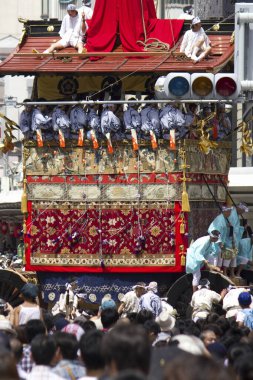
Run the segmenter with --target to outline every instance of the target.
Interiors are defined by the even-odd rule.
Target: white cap
[[[67,12],[68,11],[78,10],[76,8],[76,5],[74,4],[68,4],[67,8]]]
[[[154,292],[155,293],[157,293],[157,286],[158,286],[157,282],[153,282],[155,281],[152,282],[151,281],[147,287],[147,290],[150,290]]]
[[[192,19],[192,21],[191,25],[195,25],[196,24],[201,23],[201,21],[199,17],[196,17]]]

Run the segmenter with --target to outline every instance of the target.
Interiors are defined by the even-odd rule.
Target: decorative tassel
[[[180,264],[181,266],[185,266],[186,264],[186,258],[184,253],[182,253],[181,256],[180,260]]]
[[[183,220],[180,225],[180,234],[184,234],[185,232],[185,224]]]
[[[182,198],[182,211],[185,212],[190,212],[190,207],[188,194],[186,190],[186,186],[184,181],[183,185]]]
[[[23,223],[23,234],[25,235],[27,232],[27,228],[26,221],[24,218]]]
[[[91,139],[93,144],[93,148],[96,149],[100,148],[99,147],[95,131],[93,128],[90,133],[91,135]]]
[[[77,146],[82,147],[84,142],[84,130],[82,129],[79,130],[78,139]]]
[[[186,254],[184,245],[183,244],[179,246],[180,252],[179,251],[180,259],[180,264],[181,266],[185,266],[186,264],[186,258],[185,256]]]
[[[154,132],[152,131],[150,131],[150,135],[151,141],[152,149],[157,149],[158,146],[157,143],[156,137]]]
[[[38,147],[43,147],[43,140],[42,133],[40,129],[38,129],[37,131],[36,129],[36,133],[37,143]]]
[[[137,134],[135,129],[131,129],[131,133],[132,139],[133,150],[136,151],[139,149],[138,143]]]
[[[176,148],[176,143],[175,134],[175,130],[173,129],[174,130],[170,130],[170,148],[171,150],[175,150]]]
[[[28,212],[27,205],[27,198],[26,185],[27,181],[28,180],[24,179],[24,187],[22,196],[21,201],[21,212],[24,214]]]
[[[110,133],[106,133],[107,143],[108,152],[109,154],[113,154],[113,147],[112,145]]]
[[[105,269],[105,265],[103,260],[101,260],[100,264],[102,269]]]
[[[66,144],[65,143],[65,138],[63,133],[61,129],[59,129],[59,144],[61,148],[65,148]]]

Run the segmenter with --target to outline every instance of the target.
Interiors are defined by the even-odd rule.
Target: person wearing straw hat
[[[77,49],[79,54],[83,52],[83,38],[85,34],[87,29],[87,25],[84,14],[79,14],[75,4],[68,4],[67,9],[67,15],[65,15],[62,21],[61,28],[59,33],[61,38],[60,40],[54,43],[47,49],[42,53],[51,53],[55,50],[60,50],[65,48],[71,46]]]
[[[193,277],[192,283],[193,291],[194,292],[196,291],[200,281],[201,275],[200,271],[202,266],[206,266],[209,270],[220,271],[220,269],[209,262],[209,257],[217,248],[216,244],[219,240],[220,236],[220,232],[217,230],[212,230],[208,236],[201,237],[194,242],[187,250],[186,261],[186,273],[192,273]]]
[[[184,34],[183,40],[180,47],[180,52],[185,54],[188,57],[192,59],[195,63],[199,62],[205,58],[209,54],[211,50],[210,41],[206,34],[201,25],[201,21],[198,17],[192,18],[191,29]]]

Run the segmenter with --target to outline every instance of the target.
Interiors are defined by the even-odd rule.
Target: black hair
[[[29,320],[26,325],[26,335],[28,343],[32,343],[30,342],[37,336],[35,335],[45,334],[46,332],[46,328],[44,324],[41,320],[37,319],[31,319],[33,320]]]
[[[81,355],[86,368],[89,370],[95,370],[102,369],[105,367],[105,363],[104,358],[102,354],[102,340],[104,335],[102,331],[95,330],[93,329],[82,335],[80,342],[80,345]]]
[[[143,324],[148,320],[153,320],[154,318],[152,311],[144,309],[143,309],[139,311],[136,317],[136,320],[137,324]]]
[[[147,333],[152,333],[156,335],[161,332],[161,329],[158,323],[153,320],[147,320],[143,325],[143,326]]]
[[[54,335],[57,347],[59,347],[62,355],[63,359],[71,360],[75,360],[77,357],[78,346],[78,342],[75,336],[75,335],[64,332],[56,332]]]
[[[38,334],[32,341],[31,344],[31,349],[32,355],[34,362],[38,365],[47,365],[49,366],[55,354],[57,346],[55,341],[53,337],[49,335]]]
[[[119,318],[119,315],[116,309],[114,308],[108,308],[101,311],[101,322],[103,326],[103,328],[105,328],[107,329],[111,327],[116,323]]]
[[[109,333],[105,334],[102,346],[106,364],[110,366],[113,362],[118,372],[126,369],[135,369],[147,374],[149,370],[151,352],[148,337],[143,327],[134,325],[120,325],[112,329]]]

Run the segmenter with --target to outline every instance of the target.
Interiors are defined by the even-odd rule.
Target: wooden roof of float
[[[80,75],[108,73],[114,72],[121,73],[135,72],[139,74],[144,73],[156,72],[161,74],[171,72],[208,72],[215,73],[219,71],[233,58],[234,46],[231,37],[233,32],[234,26],[233,22],[224,24],[220,24],[220,30],[207,32],[212,44],[212,53],[208,58],[196,64],[179,53],[179,47],[184,33],[189,27],[189,21],[185,22],[182,34],[177,44],[177,48],[172,52],[159,52],[127,53],[122,51],[122,47],[119,43],[113,52],[105,53],[95,53],[83,54],[79,56],[74,48],[66,48],[55,54],[41,56],[31,52],[34,48],[41,52],[48,48],[50,44],[59,38],[58,33],[60,21],[56,20],[50,20],[49,22],[39,21],[25,21],[25,32],[17,48],[0,65],[0,76],[7,75],[34,75],[75,73],[75,75]],[[202,22],[203,26],[205,30],[209,29],[215,22]],[[90,60],[90,57],[95,55],[101,58],[94,61]],[[48,27],[53,25],[54,32],[48,32]]]

